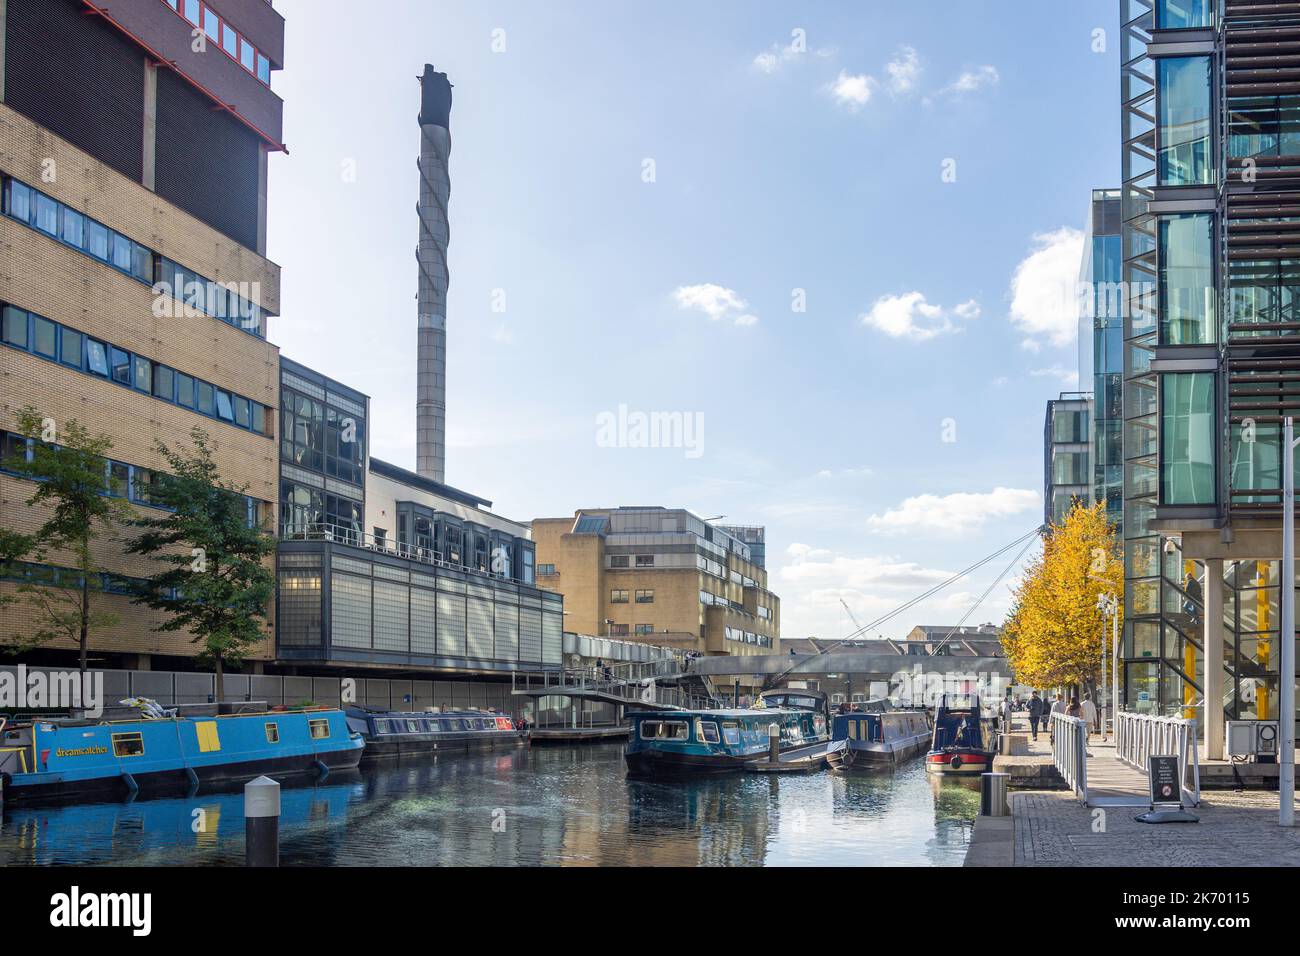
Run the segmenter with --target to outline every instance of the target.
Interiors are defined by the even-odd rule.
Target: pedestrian
[[[1085,694],[1081,706],[1081,717],[1086,722],[1087,743],[1090,743],[1090,739],[1093,732],[1096,727],[1098,716],[1098,711],[1096,706],[1092,700],[1090,694]]]
[[[1053,695],[1049,713],[1049,720],[1050,738],[1054,744],[1055,723],[1054,716],[1059,713],[1064,714],[1066,710],[1066,704],[1063,695],[1058,693]]]
[[[1037,690],[1033,690],[1028,703],[1029,719],[1032,737],[1036,742],[1040,720],[1046,724],[1045,718],[1046,710],[1045,700],[1041,699]]]
[[[598,680],[601,676],[603,671],[603,660],[598,657],[595,662],[593,677]]]
[[[1070,702],[1066,711],[1067,716],[1078,719],[1082,719],[1082,711],[1081,704],[1077,696],[1073,696],[1070,700]]]

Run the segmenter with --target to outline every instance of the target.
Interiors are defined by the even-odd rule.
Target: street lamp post
[[[1294,827],[1295,767],[1295,549],[1294,534],[1295,500],[1294,452],[1296,447],[1292,416],[1284,418],[1284,434],[1282,548],[1283,552],[1281,590],[1280,716],[1279,764],[1280,826]]]
[[[1110,665],[1111,689],[1107,691],[1106,642],[1104,633],[1102,639],[1103,664],[1102,669],[1102,696],[1110,706],[1112,726],[1117,718],[1117,713],[1114,701],[1118,693],[1118,674],[1117,670],[1119,605],[1118,597],[1113,593],[1107,593],[1099,596],[1097,606],[1103,617],[1111,621],[1111,644]],[[1106,714],[1104,705],[1099,708],[1102,721],[1102,739],[1106,740]]]

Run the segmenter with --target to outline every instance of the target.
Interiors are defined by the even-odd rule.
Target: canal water
[[[282,787],[281,865],[961,865],[980,798],[969,783],[928,777],[919,758],[897,770],[845,775],[823,772],[804,775],[733,774],[675,781],[625,779],[621,743],[568,747],[541,747],[489,754],[461,754],[376,765],[316,784]],[[241,790],[185,798],[56,807],[6,808],[0,828],[0,865],[242,865],[244,848]]]

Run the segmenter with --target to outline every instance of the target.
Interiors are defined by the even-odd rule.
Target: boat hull
[[[828,750],[826,760],[833,772],[857,772],[891,767],[924,753],[929,745],[929,735],[925,734],[891,745],[864,745],[852,741],[849,747]]]
[[[930,752],[926,759],[926,770],[930,773],[950,775],[978,775],[992,770],[994,754],[990,752],[966,750]]]
[[[498,750],[511,750],[528,745],[528,736],[517,732],[477,736],[467,735],[462,739],[456,739],[453,735],[445,734],[427,739],[418,738],[367,737],[365,750],[362,758],[364,762],[449,753],[479,752]]]

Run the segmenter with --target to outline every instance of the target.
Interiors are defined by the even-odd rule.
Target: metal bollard
[[[1010,774],[1001,772],[987,772],[981,774],[981,815],[997,817],[1009,816],[1008,789]]]
[[[777,724],[773,723],[768,725],[769,745],[769,761],[776,764],[779,760],[780,727]]]
[[[278,835],[280,811],[280,784],[266,776],[261,776],[245,784],[244,793],[245,798],[244,809],[246,829],[246,866],[267,867],[279,867],[279,846]]]

